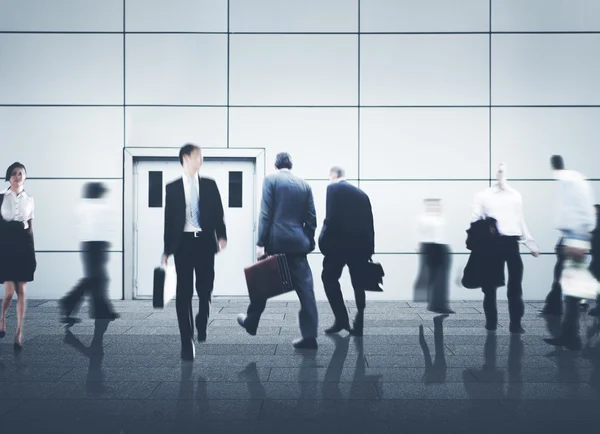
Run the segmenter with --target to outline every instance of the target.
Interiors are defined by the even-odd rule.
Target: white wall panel
[[[358,55],[356,35],[232,35],[230,43],[230,104],[235,105],[356,105],[358,89],[357,76],[357,62]]]
[[[344,167],[349,178],[358,178],[358,109],[345,108],[230,108],[230,147],[265,148],[267,172],[271,171],[274,163],[276,154],[280,152],[287,152],[291,153],[295,173],[299,176],[307,178],[327,179],[331,167],[335,165]]]
[[[580,171],[590,178],[600,178],[600,130],[597,125],[600,117],[600,108],[492,108],[492,161],[495,168],[502,160],[508,164],[508,176],[517,179],[545,179],[552,178],[550,158],[553,153],[562,155],[568,168]]]
[[[366,108],[361,110],[360,147],[360,177],[370,179],[403,179],[407,178],[426,179],[443,179],[448,178],[467,179],[472,178],[487,179],[489,175],[488,165],[489,157],[489,108],[409,109],[384,108],[380,109]]]
[[[235,32],[358,32],[358,0],[305,0],[301,1],[293,0],[230,0],[230,31]]]
[[[123,36],[114,34],[0,34],[0,104],[123,104]]]
[[[1,0],[0,5],[0,31],[114,31],[123,31],[123,0],[16,0]]]
[[[542,252],[552,253],[556,243],[560,235],[555,226],[557,200],[558,182],[552,181],[533,182],[523,181],[509,181],[511,186],[519,191],[522,195],[525,218],[532,236],[534,237]],[[594,180],[591,184],[595,192],[596,203],[600,203],[600,182]]]
[[[312,189],[315,204],[315,208],[317,217],[317,227],[315,239],[317,243],[316,250],[314,251],[319,252],[318,239],[320,233],[322,229],[323,222],[325,218],[326,210],[326,198],[327,188],[329,184],[329,181],[308,181]],[[358,186],[358,182],[354,180],[347,181],[353,185]]]
[[[92,180],[73,179],[67,180],[42,180],[28,179],[26,183],[26,190],[33,196],[35,203],[35,210],[34,229],[36,250],[61,251],[79,251],[81,242],[78,231],[79,219],[76,212],[76,208],[80,202],[84,184]],[[112,211],[109,226],[113,234],[112,239],[108,240],[111,244],[111,250],[117,251],[122,250],[122,180],[104,180],[109,190],[106,200]]]
[[[227,147],[227,108],[187,107],[128,107],[126,111],[127,139],[127,146],[144,147],[170,147],[181,146],[185,143],[192,142],[204,147]]]
[[[227,0],[126,0],[126,31],[132,32],[227,32]]]
[[[526,31],[530,32],[543,31],[600,31],[600,3],[596,0],[492,0],[492,31],[498,31],[511,32]]]
[[[132,34],[126,36],[126,95],[128,104],[212,105],[223,105],[227,103],[227,35],[163,34]]]
[[[455,0],[451,1],[443,0],[361,0],[360,4],[361,16],[361,32],[489,32],[489,2],[478,0]]]
[[[375,229],[375,252],[394,253],[414,252],[418,241],[415,231],[418,217],[424,212],[423,200],[427,198],[438,198],[442,199],[443,210],[446,221],[446,236],[453,252],[466,252],[466,231],[469,227],[473,201],[475,194],[488,187],[488,182],[481,181],[361,181],[360,186],[370,197],[373,209]]]
[[[361,40],[361,105],[407,105],[487,105],[489,100],[489,58],[489,39],[487,35],[362,35]]]
[[[36,255],[37,267],[33,282],[29,283],[27,289],[27,298],[32,299],[60,299],[77,284],[84,274],[80,252],[38,252]],[[108,291],[109,298],[113,300],[122,300],[122,252],[109,252],[107,268],[110,281]]]
[[[528,34],[513,35],[504,34],[492,36],[492,104],[497,105],[600,105],[600,57],[594,54],[600,52],[600,34]]]
[[[0,145],[4,162],[20,161],[26,165],[29,175],[36,178],[47,177],[122,177],[123,117],[123,108],[113,107],[0,107]]]

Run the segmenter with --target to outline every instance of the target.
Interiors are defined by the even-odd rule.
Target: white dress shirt
[[[517,236],[522,237],[526,240],[533,240],[525,222],[522,205],[522,197],[519,192],[507,185],[501,189],[497,184],[476,195],[473,207],[472,222],[476,221],[482,218],[490,217],[496,219],[499,233],[505,236]]]
[[[440,215],[426,213],[419,217],[417,225],[417,234],[419,243],[426,243],[445,244],[445,223],[443,217]]]
[[[4,198],[1,209],[0,211],[3,219],[7,221],[18,221],[23,222],[25,230],[29,228],[28,221],[34,219],[34,201],[32,197],[28,195],[25,189],[18,194],[9,189],[4,192]]]
[[[184,232],[194,232],[201,231],[201,228],[196,226],[192,221],[191,212],[190,201],[192,196],[191,187],[195,188],[199,196],[199,176],[197,172],[193,176],[193,186],[190,181],[190,177],[184,172],[182,177],[183,181],[185,195],[186,207],[186,219],[184,228]]]
[[[596,221],[596,216],[594,204],[594,194],[591,185],[581,173],[570,170],[560,170],[555,172],[555,177],[559,182],[557,199],[556,228],[563,231],[571,231],[575,232],[588,233],[595,229]]]
[[[104,241],[109,242],[115,239],[117,225],[114,216],[115,214],[103,199],[92,199],[86,198],[81,201],[77,208],[77,212],[79,219],[79,236],[81,242],[100,241]]]

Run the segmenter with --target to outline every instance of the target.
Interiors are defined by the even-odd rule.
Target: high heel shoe
[[[0,339],[5,337],[6,333],[6,331],[5,330],[1,330],[0,333]],[[5,328],[5,325],[4,326]]]

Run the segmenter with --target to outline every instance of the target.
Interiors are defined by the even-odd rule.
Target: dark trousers
[[[581,299],[576,297],[566,296],[565,299],[565,312],[561,326],[560,338],[570,341],[576,341],[580,339],[580,305]]]
[[[563,308],[562,295],[562,288],[560,282],[561,277],[564,266],[565,258],[564,249],[562,245],[563,238],[560,238],[555,248],[555,251],[557,260],[554,269],[554,273],[552,287],[545,300],[545,304],[544,311],[551,313],[562,313]]]
[[[325,255],[323,261],[323,268],[321,278],[324,285],[324,289],[337,323],[344,325],[349,325],[349,321],[348,312],[345,305],[339,281],[344,267],[348,266],[349,271],[354,292],[357,310],[362,313],[365,309],[366,303],[365,288],[367,284],[365,280],[365,266],[370,258],[367,256],[350,256],[338,253]]]
[[[109,318],[113,311],[111,304],[108,299],[107,291],[108,287],[109,279],[106,265],[108,261],[108,243],[103,241],[91,241],[82,243],[82,251],[81,255],[84,268],[84,276],[78,283],[61,301],[66,316],[70,316],[79,306],[83,298],[86,293],[90,295],[92,300],[92,314],[95,319],[104,319]]]
[[[205,339],[215,275],[214,268],[215,253],[214,248],[214,240],[207,234],[200,232],[196,238],[193,233],[183,233],[183,235],[178,249],[174,256],[177,277],[176,292],[176,308],[181,340],[187,342],[194,337],[193,327],[194,323],[192,305],[194,272],[196,279],[196,292],[199,299],[199,311],[195,318],[195,322],[199,339]]]
[[[451,256],[448,248],[445,244],[424,243],[422,253],[425,257],[425,266],[427,269],[427,300],[429,309],[444,309],[448,307],[448,299],[451,261]]]
[[[292,282],[299,299],[301,307],[299,313],[299,324],[302,337],[308,339],[317,337],[318,321],[318,314],[314,290],[314,285],[312,273],[306,255],[286,255]],[[262,314],[266,306],[267,300],[262,298],[251,298],[247,313],[245,324],[246,329],[250,331],[256,331]]]
[[[503,276],[505,263],[508,269],[507,293],[509,313],[511,326],[515,327],[520,326],[521,320],[524,314],[524,304],[522,296],[523,263],[520,253],[518,241],[518,237],[501,236],[497,238],[493,251],[489,252],[490,270],[493,274]],[[487,324],[492,326],[496,326],[498,317],[497,306],[497,287],[484,286],[482,289],[484,296],[483,306]]]

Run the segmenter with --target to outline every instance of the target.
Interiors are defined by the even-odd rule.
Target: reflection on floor
[[[366,309],[364,338],[320,335],[318,351],[296,351],[290,344],[298,335],[297,302],[269,302],[256,338],[247,335],[237,324],[235,315],[246,310],[246,300],[214,300],[207,342],[198,344],[195,363],[182,363],[174,305],[162,310],[153,310],[149,301],[117,302],[116,307],[122,318],[108,324],[87,319],[67,330],[59,324],[56,301],[30,301],[27,316],[23,351],[14,354],[12,343],[16,321],[14,305],[7,320],[7,335],[0,343],[0,431],[8,433],[100,433],[104,434],[155,433],[344,433],[492,433],[587,432],[596,432],[600,423],[600,348],[597,319],[582,315],[582,333],[588,346],[584,351],[576,353],[548,346],[542,339],[555,333],[558,319],[545,319],[535,314],[541,303],[527,303],[523,335],[510,335],[506,303],[500,305],[500,325],[495,335],[486,332],[480,302],[453,302],[454,316],[437,318],[419,304],[403,302],[371,302]],[[332,324],[332,315],[327,303],[319,303],[322,329]]]

